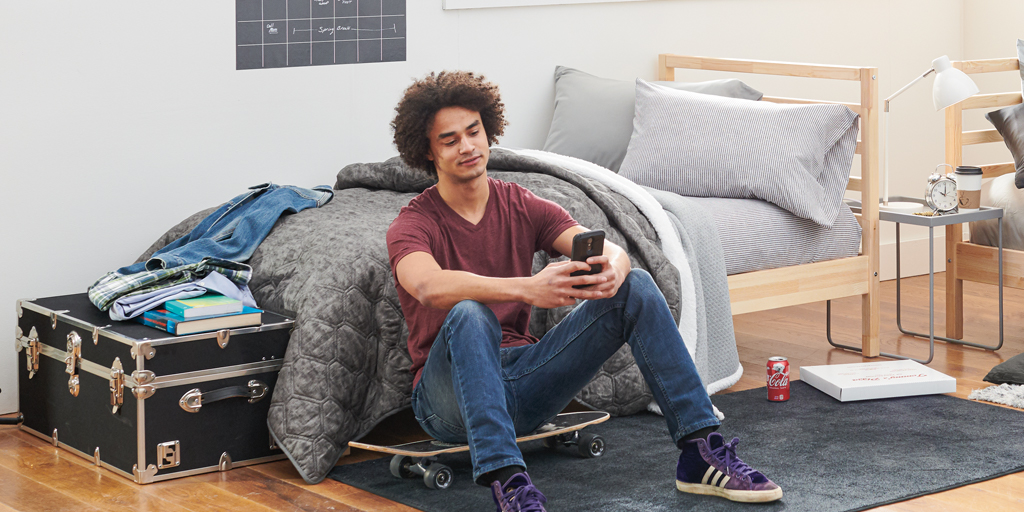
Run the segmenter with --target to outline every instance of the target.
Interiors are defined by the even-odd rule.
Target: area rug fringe
[[[1011,406],[1012,407],[1024,409],[1024,385],[1001,384],[997,386],[991,386],[987,388],[979,390],[974,390],[967,398],[974,400],[987,401]]]

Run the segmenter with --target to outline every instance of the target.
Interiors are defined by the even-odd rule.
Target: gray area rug
[[[720,431],[729,439],[739,437],[738,455],[780,485],[785,493],[781,501],[769,504],[741,505],[718,498],[683,494],[674,489],[674,471],[678,452],[670,441],[663,417],[647,414],[616,418],[587,429],[606,437],[606,455],[597,459],[579,459],[567,450],[548,451],[537,441],[520,445],[535,484],[548,498],[550,511],[622,510],[627,511],[728,511],[747,508],[763,511],[850,511],[867,509],[1024,470],[1024,443],[1019,442],[1024,423],[1024,412],[942,395],[842,403],[799,381],[792,384],[790,401],[782,403],[767,402],[764,388],[711,397],[727,417]],[[389,475],[389,457],[335,468],[331,478],[398,502],[427,511],[470,511],[495,510],[488,489],[473,484],[468,453],[445,455],[439,460],[453,469],[456,482],[446,491],[428,490],[420,479],[399,480]]]

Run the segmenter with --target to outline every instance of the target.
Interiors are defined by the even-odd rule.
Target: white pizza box
[[[862,363],[800,367],[800,379],[805,382],[842,402],[884,398],[949,393],[956,391],[956,382],[954,378],[912,360],[899,360]]]

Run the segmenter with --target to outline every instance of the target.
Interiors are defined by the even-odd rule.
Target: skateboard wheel
[[[412,457],[400,455],[396,455],[391,459],[390,468],[391,474],[397,478],[411,478],[417,475],[408,469],[413,463]]]
[[[427,468],[423,476],[424,482],[427,487],[431,489],[442,490],[447,489],[451,484],[453,480],[453,473],[449,467],[439,464],[433,464]]]
[[[600,435],[587,433],[589,434],[581,434],[577,448],[580,455],[586,458],[593,458],[602,456],[605,450],[605,441]]]

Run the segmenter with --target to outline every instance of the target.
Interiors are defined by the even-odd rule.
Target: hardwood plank
[[[158,497],[192,511],[261,512],[269,512],[274,509],[262,505],[245,497],[239,496],[214,484],[210,483],[210,478],[218,478],[231,472],[223,473],[210,473],[181,479],[158,482],[143,486],[148,494]]]
[[[17,472],[0,465],[0,502],[9,509],[25,512],[81,512],[93,511],[98,512],[105,509],[93,507],[73,497],[53,489]]]
[[[973,486],[987,491],[996,494],[1002,495],[1008,498],[1020,501],[1024,499],[1024,472],[1021,472],[990,480],[978,483]]]
[[[54,448],[34,439],[30,442],[17,436],[0,437],[0,465],[64,494],[72,495],[82,502],[102,508],[114,506],[143,511],[177,511],[181,508],[148,495],[132,483],[108,471],[93,467],[82,467],[73,460],[81,458],[63,450]]]
[[[937,502],[946,504],[946,509],[967,512],[1018,512],[1024,508],[1024,500],[1006,499],[1008,500],[997,499],[998,495],[976,486],[968,486],[932,495]]]
[[[329,478],[316,485],[306,484],[290,464],[271,463],[251,467],[253,470],[289,483],[305,490],[361,510],[371,511],[402,512],[415,512],[415,509],[396,503],[347,485]],[[342,462],[349,463],[347,456]]]
[[[277,511],[331,511],[344,512],[361,510],[335,500],[306,490],[292,484],[246,467],[227,472],[202,475],[196,479],[243,498]]]

